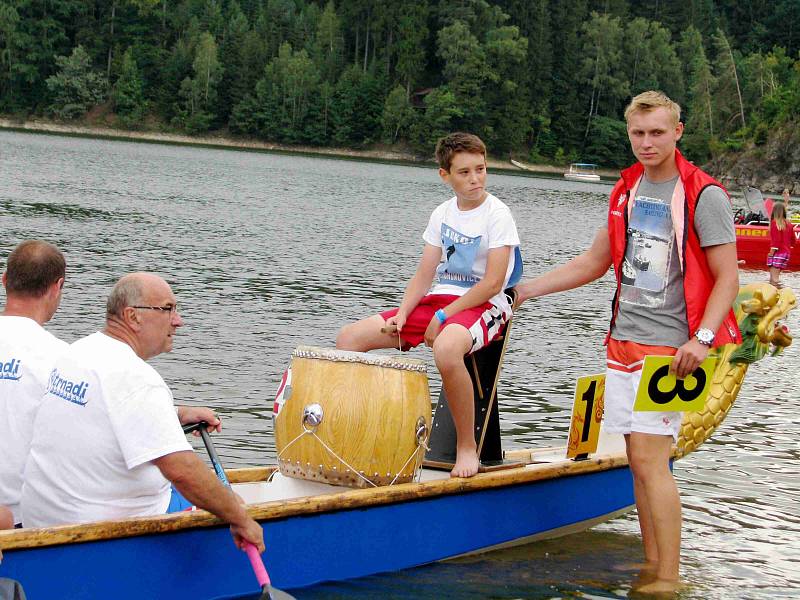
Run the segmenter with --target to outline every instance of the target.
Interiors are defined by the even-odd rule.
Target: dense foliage
[[[622,110],[632,94],[651,88],[662,89],[684,106],[688,132],[683,147],[697,161],[719,150],[764,141],[770,129],[800,113],[800,0],[753,3],[729,0],[387,0],[0,0],[0,112],[51,115],[64,120],[83,116],[94,107],[114,115],[116,126],[159,128],[194,133],[223,129],[276,142],[355,147],[378,143],[402,143],[429,154],[434,138],[456,128],[481,134],[493,154],[561,161],[578,158],[616,166],[628,156]]]

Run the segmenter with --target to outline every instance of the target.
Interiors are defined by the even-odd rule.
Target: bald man
[[[19,244],[9,256],[1,279],[6,292],[6,300],[0,319],[0,529],[12,527],[21,520],[20,498],[23,484],[23,471],[29,451],[35,417],[46,387],[56,357],[65,351],[69,345],[45,330],[43,326],[52,319],[59,306],[66,273],[66,262],[62,253],[51,244],[38,240],[28,240]]]
[[[23,526],[37,527],[167,513],[175,487],[192,504],[208,510],[230,524],[235,543],[241,548],[246,540],[263,551],[263,534],[260,526],[249,516],[234,494],[220,483],[212,471],[192,452],[180,425],[205,420],[218,425],[219,421],[209,409],[183,407],[176,410],[171,392],[159,374],[144,361],[172,350],[174,333],[183,324],[173,292],[163,279],[151,273],[132,273],[122,278],[114,287],[108,299],[105,329],[76,341],[55,365],[35,423],[31,452],[26,465],[22,499]]]

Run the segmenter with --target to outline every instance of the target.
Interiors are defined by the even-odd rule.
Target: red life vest
[[[715,282],[693,224],[697,200],[706,187],[714,185],[724,189],[720,183],[684,158],[676,148],[675,159],[683,189],[683,199],[679,191],[673,196],[672,219],[678,245],[679,262],[684,276],[684,293],[687,315],[688,334],[690,339],[700,326],[707,302]],[[608,232],[617,287],[612,304],[612,317],[606,344],[610,337],[618,310],[621,285],[622,265],[626,251],[629,208],[628,204],[644,172],[643,164],[637,163],[621,172],[621,177],[611,192],[608,215]],[[731,309],[716,334],[714,347],[734,342],[741,343],[741,336],[734,313]]]

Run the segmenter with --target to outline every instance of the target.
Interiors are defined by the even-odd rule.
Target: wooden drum
[[[275,418],[275,436],[280,470],[284,475],[352,487],[367,487],[412,481],[425,451],[419,445],[427,441],[431,420],[431,404],[425,363],[421,360],[304,346],[300,346],[292,353],[290,390],[283,392],[282,402]]]

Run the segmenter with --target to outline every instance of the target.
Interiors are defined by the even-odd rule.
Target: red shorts
[[[491,303],[487,303],[467,309],[447,318],[442,329],[452,324],[462,325],[470,332],[472,339],[471,353],[483,348],[502,333],[508,320],[508,315]],[[444,308],[460,297],[455,295],[431,294],[424,297],[409,315],[401,333],[400,337],[404,343],[404,349],[417,346],[424,341],[424,334],[436,311]],[[394,309],[380,313],[385,321],[396,315],[399,309]]]

